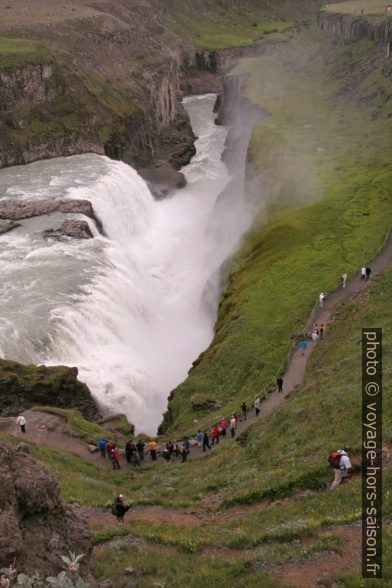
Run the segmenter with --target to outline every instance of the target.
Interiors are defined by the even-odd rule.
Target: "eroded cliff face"
[[[28,163],[38,159],[92,152],[103,155],[121,130],[124,140],[130,140],[132,127],[136,127],[141,113],[133,106],[117,106],[117,101],[122,98],[121,93],[115,91],[108,101],[104,96],[105,84],[101,79],[94,90],[91,86],[92,79],[77,72],[68,65],[54,61],[35,64],[15,65],[0,68],[0,167]]]
[[[1,112],[0,167],[33,161],[41,158],[82,153],[90,151],[123,160],[132,165],[162,194],[186,183],[179,169],[189,161],[194,152],[194,138],[188,117],[181,103],[182,93],[198,93],[221,90],[216,74],[222,73],[233,58],[252,54],[256,49],[226,49],[216,52],[200,52],[177,32],[177,26],[190,8],[194,18],[214,19],[220,24],[220,10],[232,10],[234,15],[240,9],[271,15],[271,7],[260,0],[219,1],[197,0],[191,3],[170,0],[166,3],[150,0],[140,3],[133,0],[80,0],[71,6],[66,4],[54,8],[45,0],[37,0],[35,13],[26,10],[23,2],[16,0],[11,10],[4,10],[4,18],[0,25],[0,35],[14,39],[29,39],[41,44],[54,58],[49,62],[10,68],[1,68]],[[282,4],[273,2],[273,9]],[[306,5],[312,4],[311,0],[304,0]]]
[[[93,539],[91,531],[81,515],[62,499],[58,485],[49,473],[26,453],[17,451],[5,443],[0,443],[0,565],[6,567],[11,566],[18,571],[32,575],[38,573],[42,578],[59,573],[63,566],[62,555],[68,555],[70,551],[85,555],[82,562],[86,573],[93,568],[92,552],[93,548]]]
[[[347,40],[357,40],[363,38],[368,38],[375,41],[390,44],[392,40],[392,19],[372,19],[365,16],[359,16],[340,13],[335,13],[326,11],[322,11],[317,14],[316,19],[318,27],[322,30],[342,37]]]
[[[62,408],[74,408],[79,410],[87,420],[96,420],[100,417],[98,409],[87,386],[77,379],[78,372],[77,368],[71,368],[63,366],[47,367],[43,366],[25,365],[13,361],[0,359],[0,415],[5,416],[14,415],[27,409],[38,405],[43,406],[54,406]]]

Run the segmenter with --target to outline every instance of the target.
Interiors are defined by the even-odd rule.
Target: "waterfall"
[[[193,361],[211,343],[219,294],[219,269],[251,221],[243,195],[216,202],[230,178],[221,158],[227,131],[214,125],[212,110],[214,96],[187,99],[186,104],[198,139],[196,155],[184,171],[189,183],[172,197],[158,201],[153,198],[144,180],[128,165],[95,155],[76,156],[24,166],[25,172],[0,171],[0,186],[9,185],[5,195],[24,197],[64,197],[90,200],[104,228],[104,237],[95,230],[95,239],[81,242],[46,243],[36,231],[40,221],[33,219],[5,239],[8,248],[2,258],[13,285],[13,308],[5,289],[0,290],[0,302],[8,311],[8,320],[0,325],[0,347],[8,358],[51,365],[62,364],[79,367],[79,378],[87,384],[104,412],[124,412],[140,432],[155,433],[167,405],[167,398],[171,390],[184,380]],[[25,310],[27,316],[20,318],[20,308]]]

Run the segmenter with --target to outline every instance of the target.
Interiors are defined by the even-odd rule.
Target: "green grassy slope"
[[[323,47],[314,32],[306,32],[264,56],[244,61],[237,71],[249,73],[248,95],[269,114],[254,130],[250,151],[253,165],[260,175],[260,201],[265,208],[234,260],[219,311],[214,342],[203,354],[187,380],[173,393],[164,425],[168,435],[180,430],[189,431],[196,415],[201,426],[210,425],[223,411],[228,415],[245,398],[250,399],[274,378],[290,347],[290,335],[301,332],[320,291],[330,292],[338,285],[342,271],[352,274],[366,261],[371,259],[381,245],[391,222],[391,204],[392,167],[390,159],[392,144],[391,105],[385,98],[391,91],[391,81],[384,75],[380,50],[368,40],[348,44],[338,39],[323,38]],[[222,407],[216,412],[193,412],[191,402],[194,396],[209,396],[218,400]]]
[[[193,587],[203,579],[206,586],[221,586],[237,573],[239,585],[274,586],[274,581],[264,575],[276,570],[275,566],[296,562],[300,565],[318,554],[339,553],[343,545],[333,528],[352,524],[361,517],[361,481],[358,473],[334,494],[325,489],[333,477],[327,462],[329,451],[344,443],[351,443],[355,452],[359,451],[361,435],[360,381],[361,377],[361,349],[359,344],[361,327],[371,324],[384,325],[384,381],[388,382],[392,367],[392,316],[385,314],[392,285],[392,267],[371,284],[371,288],[340,310],[326,338],[313,354],[304,385],[267,419],[261,420],[251,428],[244,446],[229,442],[217,452],[203,459],[157,468],[151,466],[139,473],[130,469],[120,474],[100,469],[59,451],[33,446],[31,451],[58,479],[65,497],[70,501],[92,506],[104,506],[116,492],[124,492],[133,504],[152,503],[178,507],[187,505],[208,508],[206,500],[218,494],[225,506],[251,504],[250,509],[222,519],[218,516],[196,526],[135,521],[119,530],[102,528],[97,531],[97,541],[103,544],[97,552],[99,578],[116,577],[119,587],[127,585],[123,570],[128,565],[134,566],[140,586],[149,586],[153,575],[175,587],[186,581]],[[384,473],[384,524],[384,586],[392,580],[391,535],[388,525],[392,512],[390,489],[392,474],[390,466]],[[384,392],[384,444],[392,447],[392,404],[390,390],[386,385]],[[133,541],[145,541],[143,546],[120,549],[105,543],[111,536],[131,534]],[[359,577],[351,575],[342,580],[344,586],[355,586]],[[265,508],[256,510],[252,505],[265,499]],[[191,561],[193,577],[189,577]]]
[[[7,67],[12,67],[16,65],[23,65],[32,64],[34,65],[46,63],[52,59],[52,53],[40,44],[32,41],[0,37],[0,69]]]

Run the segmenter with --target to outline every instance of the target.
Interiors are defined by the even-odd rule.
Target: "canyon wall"
[[[388,43],[392,41],[392,19],[371,19],[365,16],[358,16],[347,14],[330,12],[326,11],[322,11],[317,14],[316,19],[317,24],[320,29],[326,32],[341,36],[347,40],[357,40],[363,38],[368,38],[377,42]]]

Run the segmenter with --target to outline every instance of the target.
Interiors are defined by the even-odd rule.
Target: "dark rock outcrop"
[[[0,219],[14,221],[50,214],[56,212],[78,214],[82,214],[94,220],[99,231],[103,233],[102,224],[95,214],[92,206],[90,202],[86,200],[39,200],[33,201],[5,200],[0,203]]]
[[[10,231],[20,226],[20,223],[16,223],[10,220],[8,220],[0,219],[0,235]]]
[[[185,176],[180,172],[175,170],[171,164],[163,160],[158,160],[155,164],[141,169],[139,171],[140,175],[145,179],[152,193],[158,198],[162,198],[174,190],[184,187],[186,184]]]
[[[78,220],[66,220],[59,229],[49,229],[44,231],[43,235],[45,239],[49,240],[62,241],[70,239],[76,239],[80,240],[93,238],[93,235],[89,226],[86,221]]]
[[[93,546],[93,538],[87,524],[79,514],[74,513],[71,506],[67,505],[61,496],[58,485],[49,473],[25,452],[15,450],[7,443],[0,443],[0,566],[13,566],[17,571],[32,575],[38,572],[42,578],[60,572],[63,566],[61,555],[68,555],[69,551],[84,555],[83,564],[91,569],[93,563],[91,557]]]
[[[24,365],[13,361],[0,359],[0,416],[10,416],[37,405],[46,406],[54,406],[62,408],[74,408],[79,410],[86,419],[95,420],[100,416],[96,405],[87,386],[77,379],[78,372],[77,368],[71,368],[63,366],[48,367],[44,366]]]

